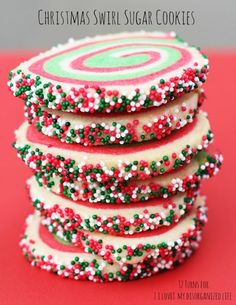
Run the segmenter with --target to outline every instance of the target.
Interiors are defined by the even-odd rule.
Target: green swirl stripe
[[[134,66],[138,64],[142,64],[149,60],[150,56],[149,55],[141,54],[137,55],[133,54],[127,58],[123,57],[115,57],[113,56],[114,50],[110,50],[96,55],[91,57],[86,60],[85,59],[84,65],[87,67],[104,68],[121,67],[125,67]],[[128,47],[130,48],[122,48],[125,51],[129,51],[136,48]],[[121,52],[121,48],[117,51],[116,49],[117,53]]]

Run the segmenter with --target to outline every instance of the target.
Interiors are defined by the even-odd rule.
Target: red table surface
[[[0,226],[1,249],[0,254],[0,305],[39,305],[95,304],[127,304],[131,305],[146,304],[236,304],[236,299],[234,294],[235,278],[235,244],[234,228],[236,205],[233,193],[235,185],[235,158],[234,154],[236,129],[235,128],[235,105],[236,101],[232,99],[233,90],[236,90],[236,51],[216,51],[212,50],[208,52],[211,71],[207,82],[204,87],[208,98],[203,107],[208,112],[212,128],[215,134],[215,140],[214,147],[218,148],[223,152],[225,160],[222,170],[218,176],[203,184],[202,193],[207,195],[207,202],[209,206],[209,221],[205,229],[203,240],[200,247],[193,257],[176,269],[146,279],[123,283],[113,283],[99,284],[82,281],[64,280],[54,275],[30,266],[23,256],[18,246],[19,238],[26,216],[33,211],[25,191],[25,181],[31,174],[29,169],[17,158],[14,149],[10,146],[14,139],[14,131],[23,120],[23,102],[11,96],[6,85],[9,70],[33,55],[33,52],[22,52],[0,53],[0,65],[1,127],[0,139],[1,147],[1,201]],[[223,293],[231,293],[231,300],[206,301],[190,300],[180,300],[178,293],[190,293],[196,293],[200,291],[208,293],[217,292],[222,297]],[[194,281],[200,284],[202,280],[209,288],[181,288],[179,284],[182,281]],[[168,296],[173,299],[164,300]]]

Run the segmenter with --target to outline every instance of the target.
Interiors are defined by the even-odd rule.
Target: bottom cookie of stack
[[[153,236],[153,246],[151,251],[147,251],[146,256],[139,261],[134,263],[127,263],[118,262],[110,263],[104,260],[101,256],[87,252],[83,246],[79,247],[64,241],[48,231],[46,227],[41,224],[41,220],[39,216],[35,214],[30,216],[27,220],[24,236],[20,243],[23,252],[26,258],[30,261],[32,266],[36,266],[40,268],[58,275],[64,278],[69,278],[77,280],[88,280],[96,282],[113,281],[113,280],[124,281],[148,277],[162,271],[172,269],[177,266],[190,256],[198,246],[202,234],[202,230],[207,220],[206,215],[206,208],[203,197],[198,197],[195,208],[180,222],[176,225],[167,229],[163,234],[157,231],[157,235]],[[143,237],[137,238],[137,243],[142,242]]]

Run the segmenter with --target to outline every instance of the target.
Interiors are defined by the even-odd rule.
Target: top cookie
[[[25,62],[11,72],[10,72],[8,84],[14,95],[28,101],[54,109],[75,113],[84,112],[119,112],[123,111],[132,112],[148,107],[159,106],[199,87],[206,79],[208,71],[208,59],[197,48],[189,46],[173,33],[152,32],[148,33],[144,32],[132,32],[86,38],[76,41],[70,41],[64,45],[60,45]]]

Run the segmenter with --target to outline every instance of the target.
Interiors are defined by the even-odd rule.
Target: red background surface
[[[222,170],[218,176],[203,184],[202,193],[207,195],[209,210],[209,219],[201,246],[192,258],[176,269],[155,276],[147,279],[124,283],[118,283],[96,284],[82,281],[65,280],[41,270],[31,267],[22,255],[18,246],[19,238],[26,217],[33,209],[30,204],[25,191],[25,181],[30,175],[30,171],[16,156],[15,152],[11,147],[14,137],[13,132],[23,120],[23,102],[12,97],[6,86],[8,71],[34,54],[29,52],[19,53],[0,53],[0,78],[1,116],[0,151],[1,195],[0,230],[1,245],[0,258],[0,305],[43,305],[92,304],[96,305],[103,304],[111,305],[116,304],[202,304],[236,304],[236,299],[234,294],[235,280],[235,251],[236,247],[234,226],[236,207],[235,196],[233,195],[235,184],[235,138],[236,132],[235,123],[236,101],[231,97],[236,87],[236,52],[228,51],[223,52],[211,50],[208,54],[210,59],[210,74],[205,87],[208,98],[203,108],[208,111],[212,128],[215,134],[215,142],[214,147],[220,148],[224,155],[225,160]],[[232,292],[232,301],[181,301],[177,299],[177,292]],[[196,289],[180,288],[178,283],[182,280],[201,281],[208,281],[209,289]],[[175,300],[166,301],[157,299],[159,291],[164,298],[164,293],[175,292]]]

